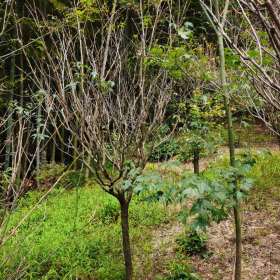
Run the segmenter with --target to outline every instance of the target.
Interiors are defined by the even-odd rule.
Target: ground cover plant
[[[97,186],[88,186],[75,190],[66,190],[62,188],[56,189],[44,203],[35,212],[30,215],[25,224],[20,228],[15,237],[6,243],[1,251],[1,279],[7,279],[17,270],[17,277],[24,279],[86,279],[93,276],[99,279],[124,279],[124,270],[122,265],[121,234],[119,226],[119,206],[117,200],[99,190]],[[137,244],[142,248],[147,246],[147,255],[150,249],[148,242],[150,238],[149,228],[165,222],[169,219],[164,210],[163,204],[155,203],[147,203],[141,202],[141,207],[137,201],[132,202],[130,210],[132,231],[132,239],[135,245],[134,249],[137,250]],[[20,219],[24,216],[37,200],[41,192],[32,192],[21,200],[17,209],[10,219],[10,227],[15,226]],[[10,255],[11,249],[15,254]]]

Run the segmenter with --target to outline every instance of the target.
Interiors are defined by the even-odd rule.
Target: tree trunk
[[[236,204],[234,208],[234,214],[235,226],[236,244],[236,249],[235,268],[235,280],[241,280],[241,271],[242,263],[241,265],[242,247],[242,242],[241,237],[242,239],[241,228],[240,207],[240,205],[236,197]]]
[[[56,144],[57,138],[55,124],[56,125],[56,116],[54,119],[55,125],[52,127],[52,141],[50,143],[50,161],[53,165],[56,161]]]
[[[85,175],[86,179],[89,179],[90,175],[90,170],[86,165]],[[91,156],[89,155],[85,156],[87,157],[86,162],[87,160],[88,165],[91,165],[92,159],[91,161]]]
[[[6,144],[5,155],[5,169],[7,169],[10,167],[11,163],[12,143],[12,138],[13,130],[12,132],[13,120],[12,111],[9,107],[8,111],[7,130]],[[14,97],[15,77],[15,70],[16,66],[15,55],[12,55],[11,59],[10,72],[10,81],[11,85],[10,92],[9,100],[13,101]]]
[[[226,113],[227,124],[228,136],[228,142],[230,157],[230,165],[235,167],[235,155],[234,136],[232,122],[232,116],[230,106],[230,99],[228,91],[226,87],[227,86],[226,75],[225,61],[224,42],[221,32],[217,31],[218,46],[219,50],[220,66],[220,80],[224,98],[224,105]],[[241,280],[241,265],[242,250],[241,246],[242,240],[241,230],[240,205],[238,200],[236,196],[235,197],[234,217],[235,227],[236,240],[235,271],[234,275],[236,280]],[[215,5],[216,17],[221,20],[221,16],[219,6],[219,1],[215,0]],[[238,185],[236,182],[235,187],[235,191],[238,192]]]
[[[129,206],[129,202],[127,202],[123,195],[119,200],[121,209],[121,220],[122,234],[123,250],[125,266],[126,275],[125,278],[127,280],[131,280],[132,278],[133,270],[132,259],[130,243],[129,230],[129,217],[128,212]]]
[[[40,152],[41,146],[41,135],[40,137],[41,129],[41,124],[42,110],[40,100],[39,102],[37,112],[36,136],[36,169],[37,175],[39,171],[41,166],[41,159],[40,155],[41,151]],[[39,188],[39,182],[37,179],[37,184]]]
[[[193,159],[193,163],[194,171],[195,174],[199,175],[200,171],[199,163],[200,157],[200,153],[199,149],[195,149],[194,152],[193,157],[194,155]]]
[[[55,163],[56,159],[56,136],[54,133],[53,137],[53,141],[51,143],[51,163]]]
[[[65,140],[66,142],[65,135],[65,130],[63,127],[61,133],[61,139],[62,137],[61,141],[60,156],[60,161],[64,164],[65,164],[65,160],[64,145]]]
[[[280,135],[277,134],[276,137],[277,137],[278,147],[280,150]]]

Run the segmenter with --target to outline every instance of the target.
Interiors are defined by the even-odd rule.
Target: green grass
[[[74,189],[56,188],[48,197],[27,219],[12,238],[7,241],[1,248],[0,253],[1,262],[0,267],[0,279],[43,279],[47,280],[66,279],[93,280],[119,280],[124,279],[124,273],[118,201],[93,184],[87,186]],[[152,257],[154,249],[152,242],[155,237],[155,229],[175,218],[175,213],[168,212],[161,202],[147,198],[152,194],[148,192],[134,197],[131,203],[130,212],[130,226],[135,268],[135,279],[144,279],[154,270]],[[261,153],[252,151],[257,160],[254,166],[247,175],[254,180],[254,187],[247,198],[246,207],[266,207],[272,199],[280,199],[280,152],[268,153]],[[148,164],[145,174],[149,186],[154,186],[157,194],[157,186],[168,189],[174,189],[182,180],[192,176],[192,174],[186,173],[183,166],[176,162],[169,162],[158,164]],[[20,200],[17,208],[10,214],[7,233],[18,224],[21,219],[26,215],[42,195],[40,191],[32,191]],[[224,156],[215,161],[202,175],[212,180],[216,178],[218,169],[222,169],[228,166],[228,157]],[[160,279],[165,276],[169,279],[180,279],[183,274],[186,279],[190,279],[187,272],[176,266],[176,273],[168,265],[165,260],[162,266],[166,267],[164,275],[159,275]],[[174,261],[179,264],[184,264],[189,261],[185,258],[181,259],[176,257]]]
[[[116,280],[124,278],[123,260],[122,256],[121,235],[119,223],[119,205],[115,199],[93,185],[73,190],[56,189],[40,207],[33,212],[27,220],[19,229],[15,236],[8,241],[1,249],[0,256],[2,261],[0,267],[0,279],[8,279],[15,273],[21,279],[99,279]],[[152,249],[150,244],[152,228],[168,220],[163,206],[156,202],[151,203],[141,202],[136,198],[132,201],[130,209],[130,221],[133,249],[136,256],[139,250],[148,255]],[[43,193],[37,192],[30,192],[26,197],[22,199],[18,208],[11,214],[8,229],[13,228],[35,203]]]

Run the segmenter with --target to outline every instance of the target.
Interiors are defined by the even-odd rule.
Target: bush
[[[179,250],[184,253],[191,256],[194,255],[200,255],[204,256],[207,251],[207,236],[203,233],[196,230],[190,230],[192,231],[188,231],[183,235],[177,238],[176,241],[179,246]]]
[[[41,167],[38,173],[36,173],[36,179],[41,187],[47,188],[52,187],[63,173],[65,172],[65,175],[62,177],[58,185],[66,188],[70,188],[79,187],[85,184],[85,176],[83,172],[82,171],[72,170],[65,171],[66,167],[62,164],[55,164],[51,163],[53,164],[47,164]]]
[[[170,276],[169,276],[163,279],[166,280],[200,280],[199,276],[195,273],[194,273],[192,268],[188,265],[183,264],[179,264],[175,262],[170,265]]]
[[[221,136],[219,132],[213,129],[213,131],[209,132],[205,135],[200,135],[201,132],[197,133],[193,132],[186,132],[181,135],[180,140],[180,149],[178,155],[178,159],[182,162],[186,162],[190,160],[193,160],[194,154],[195,151],[199,151],[199,156],[200,158],[207,157],[207,156],[215,154],[217,152],[218,148],[222,143]]]
[[[178,143],[174,138],[170,138],[155,148],[150,156],[149,160],[153,162],[160,161],[168,160],[173,157],[176,156],[179,152],[180,147]]]

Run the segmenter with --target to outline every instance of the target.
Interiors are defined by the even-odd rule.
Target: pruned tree
[[[69,135],[69,141],[65,143],[78,154],[81,161],[92,173],[96,181],[104,191],[115,197],[120,202],[123,249],[127,280],[132,279],[133,272],[132,265],[132,257],[129,233],[129,222],[128,211],[134,187],[145,166],[149,156],[158,138],[158,131],[164,120],[166,107],[171,97],[171,86],[172,80],[168,75],[167,71],[149,63],[149,51],[156,42],[157,38],[155,33],[160,22],[160,18],[168,7],[162,5],[161,1],[157,4],[152,4],[146,9],[141,0],[132,20],[132,11],[127,10],[126,22],[121,22],[121,16],[124,11],[115,0],[109,13],[101,14],[98,26],[93,32],[91,37],[85,35],[89,30],[75,11],[71,14],[73,22],[60,28],[42,42],[44,48],[45,56],[43,60],[29,61],[33,76],[33,80],[45,95],[45,110],[52,120],[58,134],[60,129],[55,124],[60,123],[67,131]],[[170,47],[171,30],[167,25],[167,35],[162,35],[164,39],[166,48]],[[46,21],[43,27],[44,33],[51,28]],[[78,144],[73,146],[73,137],[77,138]],[[77,6],[77,11],[82,6]]]

